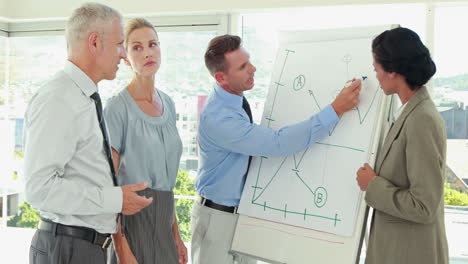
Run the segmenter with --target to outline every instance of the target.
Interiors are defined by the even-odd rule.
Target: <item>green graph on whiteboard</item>
[[[301,165],[308,149],[301,154],[297,153],[291,156],[283,158],[280,163],[274,171],[273,175],[266,175],[262,174],[262,163],[269,158],[264,156],[260,157],[258,172],[257,172],[255,185],[250,187],[253,189],[251,204],[263,208],[263,210],[272,210],[282,214],[285,219],[290,215],[301,215],[305,221],[309,218],[319,218],[329,220],[335,227],[339,222],[343,221],[337,213],[333,215],[321,215],[315,212],[308,212],[306,207],[302,211],[296,210],[288,210],[288,206],[285,202],[281,207],[270,204],[266,201],[262,201],[262,196],[268,192],[270,186],[277,178],[280,173],[289,173],[301,184],[307,189],[313,199],[313,203],[316,208],[326,207],[329,194],[324,186],[312,186],[308,184],[301,175]],[[300,74],[295,77],[291,83],[282,83],[282,76],[287,64],[288,58],[295,54],[295,50],[285,49],[286,53],[279,76],[278,80],[274,83],[275,87],[271,108],[268,116],[264,117],[269,128],[275,120],[274,111],[279,89],[291,89],[296,93],[302,93],[309,97],[311,104],[315,105],[319,110],[323,109],[314,93],[313,88],[305,89],[307,82],[305,75]],[[352,111],[356,111],[360,125],[364,123],[369,112],[373,105],[378,93],[378,89],[374,92],[370,106],[366,109],[360,109],[357,107]],[[318,141],[314,144],[324,145],[331,148],[338,148],[347,150],[351,152],[366,152],[363,150],[355,147],[328,143],[322,141]],[[349,80],[349,64],[352,58],[349,54],[343,56],[342,62],[346,64],[348,78]],[[259,178],[270,177],[263,186],[259,186]],[[289,159],[293,159],[293,167],[286,167],[285,163]],[[329,136],[333,135],[340,120],[329,132]]]

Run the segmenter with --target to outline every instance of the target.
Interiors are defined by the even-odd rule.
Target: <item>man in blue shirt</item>
[[[191,221],[192,235],[192,262],[196,264],[255,263],[254,260],[229,253],[230,248],[238,215],[236,213],[240,200],[251,156],[286,156],[303,151],[318,140],[324,138],[344,113],[356,107],[362,83],[357,79],[349,86],[344,88],[333,102],[318,113],[299,123],[276,130],[253,124],[249,105],[242,93],[253,88],[255,68],[249,60],[249,54],[241,45],[240,36],[224,35],[212,39],[205,54],[205,64],[217,83],[206,102],[200,117],[199,136],[200,166],[195,186],[200,197],[194,204]]]

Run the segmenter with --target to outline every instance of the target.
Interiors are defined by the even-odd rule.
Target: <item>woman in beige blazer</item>
[[[448,249],[444,221],[444,204],[443,193],[445,177],[446,145],[446,135],[444,123],[424,86],[437,70],[428,50],[422,43],[418,35],[407,28],[396,28],[382,33],[373,40],[372,47],[376,76],[385,95],[397,94],[403,105],[397,111],[393,122],[377,157],[375,172],[367,163],[357,171],[357,182],[362,191],[366,191],[365,199],[368,205],[374,208],[366,259],[366,264],[448,264]]]

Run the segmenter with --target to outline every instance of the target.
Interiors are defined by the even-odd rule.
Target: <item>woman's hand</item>
[[[125,242],[127,245],[126,247],[122,247],[120,250],[116,250],[117,256],[119,261],[118,262],[118,263],[123,264],[138,264],[138,262],[133,254],[133,253],[128,245],[128,244],[129,243]]]
[[[117,225],[118,229],[116,233],[112,235],[113,239],[115,252],[117,259],[117,263],[124,264],[138,264],[138,262],[132,252],[127,240],[125,236],[122,235],[121,225],[121,221],[120,217],[119,217]]]
[[[187,249],[179,234],[175,235],[174,234],[175,239],[176,247],[179,259],[179,264],[187,264],[188,260],[188,254]]]
[[[365,163],[363,167],[359,168],[357,172],[357,176],[356,179],[359,186],[362,191],[366,191],[371,181],[377,176],[375,172],[373,170],[368,163]]]

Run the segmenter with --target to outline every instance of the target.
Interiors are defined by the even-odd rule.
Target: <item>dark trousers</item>
[[[53,233],[41,230],[36,230],[31,243],[29,258],[30,264],[84,264],[82,263],[91,264],[105,264],[107,256],[106,252],[107,250],[102,248],[87,241],[66,236],[54,235]]]

